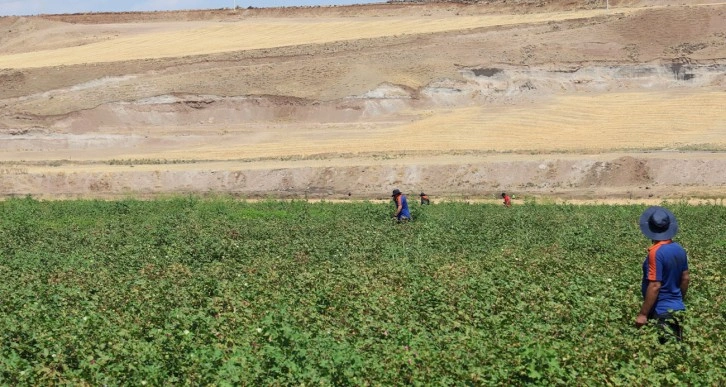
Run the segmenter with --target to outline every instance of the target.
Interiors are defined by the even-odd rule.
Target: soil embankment
[[[619,198],[651,200],[725,196],[726,177],[726,4],[659,4],[611,1],[609,10],[586,2],[535,7],[527,4],[386,4],[359,6],[113,14],[55,15],[0,19],[0,79],[0,196],[29,195],[48,197],[110,197],[180,193],[228,193],[246,197],[382,198],[394,186],[411,193],[422,190],[440,197],[490,197],[502,189],[525,196],[594,199]]]

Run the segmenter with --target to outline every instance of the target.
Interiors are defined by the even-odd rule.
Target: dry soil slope
[[[377,16],[350,8],[289,10],[272,15],[270,10],[229,12],[187,21],[161,20],[125,23],[58,23],[36,18],[11,21],[22,32],[0,42],[0,75],[7,86],[1,94],[4,110],[0,122],[7,134],[0,155],[8,162],[23,160],[68,160],[100,162],[113,159],[205,160],[247,160],[243,165],[214,166],[186,165],[186,174],[209,173],[207,168],[264,170],[270,158],[288,159],[289,172],[304,167],[299,160],[324,158],[331,167],[356,154],[374,156],[357,164],[377,164],[382,153],[399,161],[374,179],[341,173],[335,182],[308,177],[320,191],[339,193],[362,182],[371,191],[412,178],[429,184],[443,179],[432,169],[423,176],[411,169],[426,163],[457,163],[465,171],[477,171],[466,166],[486,162],[483,158],[447,159],[453,153],[481,155],[491,151],[566,152],[669,147],[717,149],[725,145],[723,77],[717,77],[726,50],[723,6],[629,8],[492,14],[484,6],[432,5],[381,8]],[[133,177],[121,186],[88,183],[92,177],[60,182],[77,190],[174,190],[204,190],[204,184],[135,183]],[[440,191],[465,192],[502,187],[504,178],[464,172],[458,181],[438,187]],[[294,176],[272,180],[278,184],[256,186],[252,178],[230,189],[248,192],[280,191],[301,193],[312,185]],[[684,80],[668,72],[674,64],[689,66],[703,81]],[[533,179],[521,171],[522,181],[506,181],[507,185],[526,189]],[[592,184],[591,179],[561,179],[560,185]],[[44,40],[50,31],[63,31],[69,39]],[[553,182],[544,180],[529,188],[552,191]],[[158,174],[170,168],[153,166],[146,168]],[[412,160],[411,153],[429,155],[424,159]],[[5,182],[8,191],[15,193],[13,184]],[[114,166],[105,166],[104,172],[115,172]],[[19,44],[36,40],[44,45]],[[494,68],[500,75],[485,75]],[[643,185],[641,176],[631,182]],[[220,187],[208,182],[206,188]]]

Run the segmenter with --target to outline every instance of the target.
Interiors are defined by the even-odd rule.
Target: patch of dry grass
[[[133,154],[126,157],[140,158],[228,160],[249,158],[303,156],[328,153],[425,152],[452,152],[461,151],[494,152],[597,152],[633,149],[661,149],[665,148],[698,150],[723,149],[726,144],[726,93],[697,91],[611,93],[595,95],[561,95],[547,101],[525,106],[479,106],[432,112],[412,112],[410,122],[359,126],[285,125],[247,128],[245,135],[211,138],[205,144],[184,149],[159,150],[154,154]],[[249,130],[260,132],[260,136],[251,135]]]
[[[269,18],[243,19],[239,22],[212,23],[202,28],[199,23],[188,23],[188,28],[180,29],[180,24],[166,23],[168,30],[155,29],[144,33],[133,33],[121,30],[116,38],[84,45],[0,56],[0,68],[32,68],[53,66],[186,56],[307,44],[324,43],[410,34],[430,33],[505,25],[526,24],[595,17],[609,13],[603,9],[565,12],[529,14],[523,15],[492,15],[441,17],[363,17],[341,18]],[[65,46],[60,40],[58,46]]]

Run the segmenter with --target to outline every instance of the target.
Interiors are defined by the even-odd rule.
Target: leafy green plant
[[[640,268],[648,242],[640,234],[636,221],[644,206],[581,206],[528,203],[510,208],[485,204],[445,203],[418,208],[412,223],[392,224],[390,204],[359,202],[345,204],[272,201],[249,203],[222,198],[206,199],[191,196],[150,201],[39,201],[29,198],[0,201],[0,385],[74,384],[369,385],[433,384],[452,385],[720,385],[726,380],[723,329],[725,310],[723,257],[726,253],[726,208],[714,205],[670,204],[682,224],[678,239],[689,251],[693,282],[687,301],[685,342],[660,345],[653,325],[636,331],[632,322],[640,304]]]

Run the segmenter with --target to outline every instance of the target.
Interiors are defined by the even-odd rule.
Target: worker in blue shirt
[[[393,217],[399,221],[411,220],[411,215],[409,210],[406,196],[402,194],[399,189],[394,189],[393,192],[392,197],[396,206],[396,210]]]
[[[683,247],[672,240],[678,230],[678,223],[674,214],[665,208],[658,206],[652,206],[645,210],[639,220],[641,232],[653,242],[648,250],[648,254],[642,265],[643,274],[641,288],[644,301],[639,313],[636,318],[636,326],[640,327],[646,324],[649,319],[655,319],[661,330],[660,342],[665,343],[668,337],[675,337],[679,342],[682,338],[682,327],[675,312],[686,310],[683,299],[687,293],[690,279],[688,265],[687,254]]]

